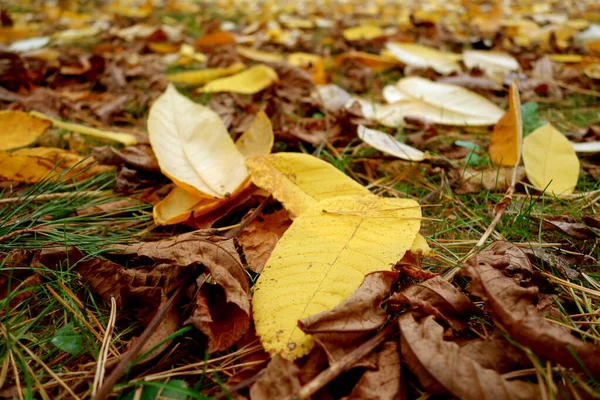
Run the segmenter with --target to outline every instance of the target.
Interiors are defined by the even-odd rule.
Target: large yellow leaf
[[[199,90],[205,92],[231,92],[243,94],[254,94],[268,87],[278,80],[278,75],[272,68],[265,65],[256,65],[240,73],[227,77],[213,80]]]
[[[243,156],[237,149],[219,116],[207,107],[195,103],[179,93],[173,86],[169,85],[166,91],[155,101],[150,110],[148,120],[149,139],[162,171],[180,187],[198,196],[221,198],[229,197],[248,177]]]
[[[538,128],[526,137],[523,142],[523,159],[527,176],[529,180],[536,189],[559,195],[567,195],[573,193],[578,180],[580,165],[579,160],[569,140],[557,129],[548,123]]]
[[[10,152],[0,151],[0,179],[14,181],[29,183],[37,183],[44,179],[49,179],[58,178],[65,170],[70,169],[69,172],[61,177],[67,179],[71,178],[78,179],[83,179],[110,170],[111,168],[104,166],[93,165],[93,159],[87,159],[77,154],[62,149],[42,147],[37,147],[33,148],[26,148]]]
[[[201,70],[187,71],[171,74],[166,77],[171,82],[189,85],[201,85],[216,79],[236,73],[244,69],[244,65],[241,63],[236,63],[228,67],[218,68],[210,68]]]
[[[366,40],[370,40],[384,35],[383,31],[380,27],[373,25],[363,25],[359,26],[345,29],[342,33],[344,38],[349,41],[354,41],[363,39]]]
[[[395,42],[386,44],[387,50],[400,61],[407,65],[426,68],[429,67],[441,74],[447,74],[460,71],[460,67],[457,61],[462,57],[457,54],[442,52],[436,49],[422,45],[413,43],[399,43]]]
[[[367,195],[371,192],[328,163],[310,155],[299,153],[278,153],[272,155],[248,158],[246,162],[252,181],[255,185],[272,193],[273,197],[282,203],[292,217],[297,217],[315,204],[322,200],[337,196],[352,195]]]
[[[517,82],[513,81],[510,87],[509,94],[509,109],[494,127],[489,148],[489,152],[491,160],[494,165],[509,166],[513,166],[517,163],[519,151],[522,146],[523,137],[522,126],[521,105]]]
[[[157,225],[168,225],[183,222],[190,218],[191,216],[198,217],[207,213],[227,203],[232,201],[245,189],[249,186],[250,180],[245,180],[230,197],[223,199],[211,199],[195,195],[181,188],[176,187],[162,200],[154,206],[153,212],[154,220]],[[244,157],[266,155],[270,153],[274,140],[274,136],[271,124],[269,119],[262,110],[256,116],[251,125],[240,137],[235,144],[237,149]]]
[[[272,354],[280,353],[284,358],[292,360],[308,353],[314,344],[312,338],[301,331],[297,325],[299,319],[333,308],[351,295],[361,284],[365,275],[378,270],[389,270],[412,246],[420,226],[421,211],[418,203],[412,200],[384,198],[369,195],[365,196],[344,196],[327,199],[313,205],[297,218],[280,239],[268,260],[254,289],[253,302],[254,319],[257,333],[265,349]]]
[[[25,112],[5,110],[0,112],[0,130],[2,133],[2,142],[0,142],[0,150],[7,150],[27,146],[33,143],[48,129],[51,124],[49,121],[34,117]]]

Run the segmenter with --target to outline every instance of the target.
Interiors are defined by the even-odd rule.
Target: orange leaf
[[[522,121],[520,100],[517,82],[513,81],[510,87],[509,94],[509,109],[494,127],[489,150],[490,157],[494,165],[513,166],[517,164],[523,139],[522,132]]]
[[[211,34],[205,35],[201,37],[195,41],[195,46],[197,49],[204,50],[219,46],[228,44],[235,43],[235,36],[228,32],[219,31]]]

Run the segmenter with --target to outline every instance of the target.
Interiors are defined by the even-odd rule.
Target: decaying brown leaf
[[[588,239],[595,236],[593,232],[584,224],[572,217],[565,215],[558,215],[556,216],[545,216],[541,219],[536,217],[529,217],[537,224],[541,224],[544,230],[551,230],[560,232],[570,236],[576,239],[583,240]]]
[[[502,244],[491,250],[487,249],[479,253],[468,260],[465,275],[472,278],[470,290],[472,294],[486,300],[492,312],[493,318],[506,329],[512,338],[521,344],[530,347],[534,352],[562,365],[578,369],[582,368],[580,362],[584,364],[586,369],[597,378],[600,376],[600,345],[582,341],[571,334],[563,328],[546,320],[533,304],[540,290],[536,287],[523,288],[519,286],[514,280],[506,276],[504,270],[512,264],[523,265],[528,264],[527,256],[520,251],[515,245],[507,242],[498,242]],[[521,253],[517,257],[513,255]]]
[[[525,353],[501,337],[487,339],[475,339],[460,346],[460,354],[468,357],[478,363],[483,367],[489,369],[493,369],[502,374],[515,370],[530,367],[530,362]]]
[[[512,179],[513,167],[499,167],[481,170],[477,170],[469,168],[451,171],[451,176],[458,181],[460,186],[456,189],[456,193],[460,194],[475,193],[485,190],[498,193],[505,192],[508,188]],[[517,182],[524,179],[526,175],[524,167],[520,166],[517,169]]]
[[[150,146],[141,144],[134,146],[129,146],[122,149],[118,150],[111,146],[106,146],[96,147],[92,149],[92,153],[95,159],[102,164],[109,165],[118,165],[125,164],[138,170],[154,172],[159,172],[160,170],[157,160]]]
[[[295,394],[300,389],[301,385],[299,378],[300,370],[293,362],[285,359],[277,354],[271,361],[267,367],[265,373],[250,389],[250,400],[257,400],[285,399]]]
[[[442,394],[449,393],[462,399],[472,400],[491,399],[524,399],[540,398],[539,387],[535,384],[514,380],[508,380],[492,369],[486,369],[475,361],[462,354],[458,344],[443,340],[443,328],[435,321],[433,316],[428,316],[417,322],[411,313],[405,313],[399,320],[401,335],[401,349],[403,358],[412,372],[417,376],[420,382],[427,391],[436,394]]]

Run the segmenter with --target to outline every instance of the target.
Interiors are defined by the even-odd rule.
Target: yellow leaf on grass
[[[199,70],[181,72],[167,75],[167,79],[171,82],[188,85],[202,85],[219,78],[237,73],[245,68],[244,64],[240,63],[236,63],[228,67],[218,68],[211,68]]]
[[[273,69],[265,65],[256,65],[244,71],[231,76],[214,80],[210,82],[198,91],[205,92],[231,92],[243,94],[254,94],[268,87],[278,80],[278,75]]]
[[[509,109],[494,127],[489,148],[489,152],[491,160],[494,165],[509,166],[513,166],[517,163],[519,151],[522,146],[523,136],[522,127],[521,104],[517,82],[513,81],[510,87],[509,94]]]
[[[578,179],[580,167],[579,160],[569,140],[557,129],[548,123],[536,129],[523,140],[523,160],[528,179],[537,190],[544,190],[548,193],[553,193],[558,196],[571,194],[575,189]]]
[[[51,125],[49,121],[32,116],[26,112],[5,110],[0,112],[0,131],[2,131],[2,142],[0,142],[0,150],[7,150],[27,146],[35,142]]]
[[[170,84],[166,91],[155,101],[150,110],[148,118],[149,139],[162,171],[180,187],[198,196],[221,198],[229,197],[248,177],[243,155],[239,152],[219,116],[209,108],[193,102],[179,92]]]
[[[73,178],[79,180],[110,170],[112,168],[97,165],[93,166],[94,162],[92,159],[87,159],[77,154],[62,149],[42,147],[37,147],[33,148],[26,148],[10,152],[0,152],[0,179],[29,183],[37,183],[44,179],[60,178],[67,179]],[[66,169],[71,169],[67,174],[61,175]]]
[[[285,56],[279,53],[275,53],[267,52],[247,47],[241,46],[237,46],[236,49],[238,53],[244,57],[254,61],[265,62],[281,62],[285,61]]]
[[[357,131],[359,138],[376,149],[404,160],[413,161],[421,161],[427,158],[425,153],[408,145],[400,142],[390,135],[384,132],[367,128],[363,125],[359,125]]]
[[[154,206],[153,213],[154,219],[157,225],[169,225],[184,222],[192,216],[198,217],[207,213],[231,201],[235,200],[236,196],[249,186],[251,181],[247,180],[242,183],[230,197],[223,199],[211,199],[195,195],[181,188],[176,187],[162,200]],[[244,157],[266,155],[270,153],[274,140],[274,136],[271,124],[269,119],[262,110],[256,116],[250,127],[242,135],[235,143],[237,149]]]
[[[413,43],[401,43],[395,42],[386,44],[386,49],[395,57],[404,64],[412,66],[425,68],[429,67],[441,74],[447,74],[460,71],[460,67],[458,63],[462,55],[452,53],[442,52],[436,49],[422,45]]]
[[[430,247],[426,240],[419,232],[416,236],[410,249],[410,252],[414,254],[420,254],[426,256],[432,256],[436,254]]]
[[[345,29],[342,33],[344,38],[349,41],[364,40],[370,40],[384,35],[383,31],[380,27],[373,25],[363,25],[359,26]]]
[[[412,246],[420,227],[421,211],[417,202],[409,199],[381,198],[372,195],[334,197],[315,204],[298,217],[277,243],[256,284],[253,299],[253,314],[257,333],[264,348],[271,354],[280,354],[285,358],[291,360],[309,353],[313,345],[312,337],[301,332],[297,320],[331,309],[352,295],[362,282],[365,275],[378,270],[389,270]]]
[[[319,201],[337,196],[352,195],[369,195],[369,191],[330,164],[310,155],[299,153],[279,153],[271,155],[248,158],[246,162],[253,183],[257,186],[270,192],[276,199],[282,203],[292,217],[297,217]]]

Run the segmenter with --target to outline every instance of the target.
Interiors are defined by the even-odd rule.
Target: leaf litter
[[[403,2],[396,8],[352,2],[317,5],[309,2],[303,10],[273,5],[269,13],[253,13],[234,4],[203,12],[205,5],[173,0],[162,6],[122,4],[107,6],[59,2],[34,12],[36,5],[2,9],[0,96],[4,141],[0,155],[0,254],[3,352],[0,394],[3,398],[54,397],[195,398],[341,398],[388,399],[427,396],[470,398],[580,398],[598,393],[598,232],[597,103],[599,83],[594,74],[600,56],[593,1],[577,5],[493,5],[487,9],[451,1],[415,10]]]

